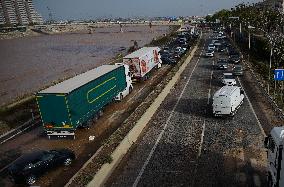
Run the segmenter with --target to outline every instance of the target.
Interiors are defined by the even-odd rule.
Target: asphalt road
[[[264,135],[261,129],[261,123],[257,118],[249,100],[246,96],[244,102],[234,117],[217,118],[213,117],[211,106],[212,95],[221,87],[221,83],[218,77],[222,74],[222,70],[214,70],[212,64],[220,57],[226,57],[222,54],[217,54],[215,58],[203,58],[204,50],[210,40],[209,38],[212,34],[203,34],[203,39],[195,56],[183,73],[180,80],[172,90],[149,123],[143,135],[135,146],[123,160],[107,182],[105,186],[207,186],[265,186],[265,174],[266,154],[263,144]],[[241,82],[237,82],[241,86]]]

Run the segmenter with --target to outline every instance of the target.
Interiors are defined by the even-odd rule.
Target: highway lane
[[[212,66],[217,59],[210,59],[202,57],[204,44],[202,41],[200,47],[196,55],[183,73],[179,82],[165,100],[149,124],[147,129],[136,146],[125,158],[109,180],[106,186],[247,186],[261,186],[265,184],[265,167],[266,157],[262,142],[264,137],[251,107],[246,97],[242,106],[234,117],[222,118],[216,118],[212,116],[211,98],[215,91],[221,87],[220,81],[217,77],[223,72],[221,71],[213,70]],[[209,43],[208,37],[213,34],[204,34],[205,46]]]

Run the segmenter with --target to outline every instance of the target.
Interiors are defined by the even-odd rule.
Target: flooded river
[[[19,97],[32,94],[49,85],[53,82],[59,79],[63,79],[74,75],[108,62],[119,53],[125,53],[128,48],[133,45],[135,39],[140,47],[150,42],[152,39],[168,32],[169,30],[168,26],[156,26],[151,29],[147,26],[131,26],[123,28],[124,32],[119,32],[119,27],[113,26],[114,27],[98,28],[91,35],[86,32],[52,35],[43,35],[35,37],[30,37],[0,41],[0,106],[9,103]]]

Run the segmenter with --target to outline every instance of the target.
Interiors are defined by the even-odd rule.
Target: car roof
[[[27,153],[18,158],[17,160],[13,162],[13,165],[16,165],[22,167],[20,166],[24,166],[28,163],[39,158],[44,155],[47,151],[39,150],[38,151],[30,152],[32,153]]]
[[[231,73],[223,73],[223,75],[234,75]]]

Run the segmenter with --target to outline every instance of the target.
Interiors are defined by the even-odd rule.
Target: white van
[[[237,110],[243,102],[244,96],[243,92],[240,87],[234,86],[224,86],[214,94],[213,99],[213,105],[212,103],[213,108],[213,112],[214,116],[216,116],[229,115],[234,116]]]

